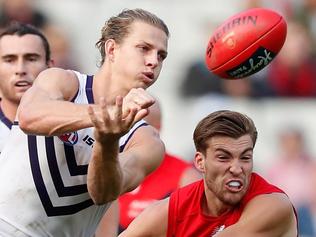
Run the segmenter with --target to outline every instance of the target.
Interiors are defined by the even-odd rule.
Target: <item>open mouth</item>
[[[31,85],[32,84],[27,81],[19,81],[15,83],[15,86],[18,87],[30,87]]]
[[[226,185],[225,185],[228,190],[232,192],[240,192],[243,188],[243,183],[239,180],[232,180],[228,182],[227,181]]]

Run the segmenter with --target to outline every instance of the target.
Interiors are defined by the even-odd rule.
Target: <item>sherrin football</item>
[[[283,17],[278,13],[272,10],[264,8],[254,8],[239,13],[231,17],[222,23],[214,32],[208,42],[205,60],[207,66],[210,71],[222,78],[231,79],[237,79],[249,76],[259,71],[269,64],[275,57],[281,49],[286,39],[287,25]]]

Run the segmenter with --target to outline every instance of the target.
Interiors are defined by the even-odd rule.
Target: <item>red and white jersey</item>
[[[251,178],[251,182],[248,191],[238,206],[229,212],[217,217],[208,216],[203,214],[201,206],[202,200],[204,196],[204,185],[203,180],[194,183],[178,190],[171,194],[169,201],[168,226],[167,237],[190,237],[194,236],[203,237],[209,237],[216,236],[217,233],[223,230],[227,227],[234,224],[239,220],[244,208],[249,201],[258,195],[270,193],[283,193],[283,191],[275,186],[270,184],[257,174],[253,173]]]
[[[147,177],[144,180],[136,189],[119,197],[120,215],[119,231],[121,232],[127,228],[131,221],[137,216],[149,205],[155,201],[163,199],[167,197],[174,191],[179,187],[179,183],[182,175],[185,170],[191,167],[192,165],[176,157],[169,154],[165,154],[163,161],[159,167],[152,173]]]
[[[11,127],[12,127],[12,123],[4,114],[1,108],[1,102],[0,105],[0,154],[3,148],[5,143],[8,139]]]
[[[100,220],[109,204],[98,206],[93,204],[87,190],[87,168],[91,157],[94,140],[93,128],[84,129],[60,136],[47,137],[43,136],[25,135],[16,121],[12,127],[10,136],[0,156],[1,163],[0,170],[0,236],[24,236],[41,237],[45,236],[72,237],[88,237],[93,236]],[[81,104],[94,103],[92,89],[93,77],[76,73],[80,84],[77,94],[73,100],[74,103]],[[126,144],[137,128],[146,124],[143,120],[134,125],[130,131],[119,140],[120,151],[123,151]]]

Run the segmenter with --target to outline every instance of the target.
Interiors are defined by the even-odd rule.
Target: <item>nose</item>
[[[157,67],[159,63],[158,54],[153,52],[154,53],[152,53],[149,55],[148,56],[146,59],[146,66],[148,66],[152,68],[156,68]]]
[[[242,164],[238,161],[240,160],[233,160],[235,161],[231,161],[233,162],[231,163],[229,171],[234,175],[238,175],[242,173],[243,169],[242,168]]]
[[[24,61],[25,60],[18,60],[16,66],[16,70],[15,74],[21,76],[26,75],[26,65]]]

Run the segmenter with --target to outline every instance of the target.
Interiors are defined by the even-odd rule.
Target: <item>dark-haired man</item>
[[[229,111],[218,111],[210,114],[200,121],[194,132],[194,141],[196,149],[195,162],[197,169],[203,173],[203,179],[176,191],[167,199],[156,203],[148,208],[134,220],[120,237],[190,237],[194,236],[203,237],[284,237],[297,237],[297,221],[294,209],[287,195],[281,190],[275,186],[270,184],[257,174],[253,172],[253,152],[257,137],[257,130],[252,120],[247,116],[237,112]]]
[[[13,23],[4,29],[0,35],[0,89],[1,93],[0,112],[0,153],[8,137],[9,133],[16,115],[16,112],[22,96],[26,90],[30,88],[34,80],[40,72],[53,65],[50,56],[50,48],[47,39],[39,30],[32,26],[20,23]]]

